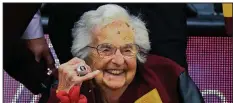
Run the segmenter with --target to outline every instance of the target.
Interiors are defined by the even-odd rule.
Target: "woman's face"
[[[97,29],[93,31],[93,42],[91,45],[92,47],[96,47],[98,46],[99,51],[97,53],[97,49],[91,49],[91,52],[89,56],[89,60],[88,63],[93,70],[101,70],[101,73],[95,77],[96,83],[102,88],[106,88],[114,90],[115,89],[119,89],[123,87],[125,87],[129,84],[130,84],[134,77],[136,72],[136,54],[137,51],[133,45],[133,48],[131,44],[134,44],[134,33],[132,29],[126,22],[120,21],[114,21],[101,29]],[[117,48],[112,55],[109,55],[111,50],[111,49],[108,48],[115,48],[113,47]],[[135,55],[127,55],[131,53],[131,52],[135,53]]]

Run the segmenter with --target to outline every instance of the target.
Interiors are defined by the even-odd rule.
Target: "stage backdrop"
[[[233,101],[232,100],[233,96],[232,89],[233,85],[232,84],[233,79],[232,74],[233,74],[232,69],[232,38],[230,37],[190,37],[189,40],[187,50],[187,57],[189,68],[189,73],[192,78],[196,84],[197,84],[201,91],[206,103],[232,103]],[[4,79],[3,92],[4,96],[3,97],[4,103],[37,103],[39,98],[40,98],[40,95],[33,95],[21,84],[16,81],[10,77],[4,72]],[[51,44],[49,44],[49,48],[50,46],[53,53],[54,57],[56,55],[55,54]],[[56,64],[60,61],[56,60]],[[49,43],[49,39],[47,39],[48,41]],[[45,37],[48,38],[48,36]]]

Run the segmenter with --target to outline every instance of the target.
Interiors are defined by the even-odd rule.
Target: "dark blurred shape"
[[[189,3],[187,4],[190,9],[197,14],[197,15],[193,17],[189,17],[187,20],[188,30],[188,35],[191,36],[228,36],[225,31],[225,26],[224,19],[221,7],[222,4],[220,3]]]
[[[22,40],[21,37],[26,29],[26,28],[34,15],[39,9],[41,5],[42,4],[36,3],[4,3],[3,6],[3,67],[6,72],[13,78],[21,83],[33,93],[38,94],[44,91],[45,87],[46,89],[50,83],[44,82],[46,80],[47,76],[47,71],[46,62],[42,59],[41,62],[36,62],[35,57],[31,51],[26,47],[25,41]]]
[[[187,18],[187,26],[188,36],[230,36],[226,34],[225,25],[228,25],[229,25],[230,22],[230,20],[227,20],[229,23],[224,24],[226,19],[224,19],[223,14],[222,3],[188,3],[186,7],[185,6],[185,10]],[[43,16],[42,20],[44,27],[46,33],[48,33],[48,20],[49,14],[51,11],[48,6],[44,6],[44,8],[42,12]],[[48,5],[53,5],[54,7],[54,4],[50,4]],[[169,14],[176,15],[172,13],[171,13]],[[226,26],[228,27],[230,26]]]

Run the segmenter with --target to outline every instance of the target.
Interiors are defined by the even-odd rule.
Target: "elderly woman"
[[[195,85],[180,66],[174,62],[166,58],[154,55],[149,55],[147,54],[150,49],[150,44],[147,30],[143,21],[138,17],[131,15],[123,8],[117,5],[112,4],[108,4],[99,7],[97,10],[92,10],[84,13],[80,20],[75,25],[73,29],[73,38],[72,53],[75,58],[59,66],[59,77],[58,84],[51,89],[51,93],[48,103],[54,103],[58,102],[65,103],[137,103],[199,103],[203,102],[197,87]]]

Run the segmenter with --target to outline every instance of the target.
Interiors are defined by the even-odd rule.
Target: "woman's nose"
[[[124,63],[124,57],[120,51],[121,50],[117,49],[113,57],[112,62],[115,64],[119,65],[123,65]]]

